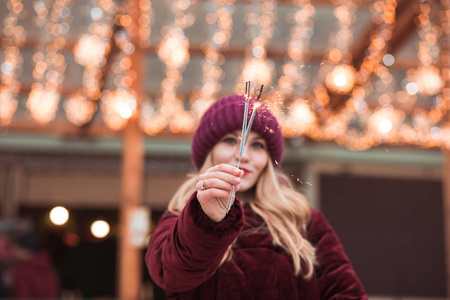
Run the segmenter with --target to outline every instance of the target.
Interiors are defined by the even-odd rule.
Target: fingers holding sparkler
[[[196,185],[197,192],[197,198],[203,210],[208,217],[215,222],[219,222],[227,215],[227,199],[233,187],[238,191],[240,187],[239,184],[244,173],[243,171],[233,166],[226,164],[219,164],[207,170],[207,172],[198,176],[199,181]]]

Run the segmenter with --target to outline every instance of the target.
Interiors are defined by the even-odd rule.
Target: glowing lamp
[[[301,135],[302,134],[314,127],[316,122],[316,118],[315,114],[311,109],[307,102],[303,99],[297,99],[290,105],[290,109],[286,118],[285,122],[286,128],[290,128],[292,130],[286,130],[284,133],[289,136]]]
[[[403,121],[405,117],[404,112],[396,110],[392,105],[388,104],[375,110],[375,111],[370,117],[368,121],[368,128],[372,135],[380,142],[387,142],[385,141],[396,142],[398,139],[398,133],[400,126]]]
[[[54,89],[47,89],[39,85],[33,85],[33,86],[26,104],[30,112],[33,119],[42,124],[48,123],[54,119],[56,115],[57,110],[60,99],[60,94]]]
[[[383,133],[387,133],[392,130],[393,126],[392,121],[391,121],[387,119],[382,119],[381,121],[380,119],[377,127],[379,132]]]
[[[96,105],[81,94],[77,94],[72,96],[64,102],[64,108],[66,115],[68,121],[75,125],[80,126],[86,123],[91,120],[94,113],[96,109]]]
[[[100,239],[105,237],[109,234],[110,230],[110,226],[106,221],[102,220],[98,220],[93,222],[90,229],[93,236]]]
[[[272,81],[272,76],[274,68],[274,64],[272,61],[261,58],[253,58],[245,63],[243,69],[242,73],[242,77],[265,85],[269,85]]]
[[[186,65],[190,58],[189,53],[189,42],[185,35],[183,31],[179,29],[171,28],[168,33],[164,37],[158,50],[158,55],[166,64],[175,68],[180,68]]]
[[[76,45],[74,47],[74,56],[77,63],[83,66],[98,66],[102,65],[105,60],[105,52],[106,48],[105,43],[100,40],[100,38],[94,35],[83,34],[78,40]]]
[[[61,206],[57,206],[52,209],[49,216],[52,223],[56,225],[63,225],[68,221],[69,217],[69,213],[67,209]]]
[[[444,82],[441,76],[438,68],[434,66],[422,66],[417,68],[417,69],[414,73],[414,79],[418,86],[418,93],[425,95],[434,95],[440,92],[444,86]]]
[[[326,85],[333,93],[342,94],[346,94],[351,91],[354,86],[355,81],[356,71],[354,67],[350,65],[346,64],[342,64],[334,67],[332,71],[328,74],[325,80]]]
[[[108,127],[114,130],[118,130],[123,128],[126,124],[126,120],[135,114],[137,105],[136,97],[132,93],[127,90],[121,89],[112,91],[107,90],[102,93],[101,100],[101,104],[102,116],[105,123]]]

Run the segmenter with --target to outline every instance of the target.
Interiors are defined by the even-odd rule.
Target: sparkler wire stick
[[[245,102],[244,115],[242,129],[240,144],[239,153],[239,159],[238,161],[237,168],[239,168],[242,154],[242,150],[244,147],[244,138],[247,127],[248,108],[250,95],[250,81],[246,82],[245,91]],[[232,185],[232,188],[230,192],[226,207],[227,211],[227,215],[235,198],[235,185]]]
[[[241,139],[240,143],[239,156],[237,167],[238,169],[240,166],[240,164],[243,153],[248,140],[249,134],[256,114],[256,110],[261,104],[256,101],[260,100],[263,88],[263,84],[261,87],[258,96],[253,106],[253,110],[249,121],[247,124],[248,114],[248,110],[250,94],[250,82],[246,82],[246,86],[245,105],[243,121]],[[227,215],[231,207],[234,202],[235,198],[235,185],[233,185],[227,202]]]

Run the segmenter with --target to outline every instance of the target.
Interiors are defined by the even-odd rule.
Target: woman
[[[146,256],[146,262],[151,276],[155,283],[165,290],[169,299],[367,299],[365,292],[352,267],[336,235],[322,213],[310,207],[304,197],[293,189],[288,178],[276,170],[283,157],[284,142],[281,130],[274,116],[263,106],[259,107],[238,170],[239,148],[245,96],[233,95],[221,99],[214,103],[203,116],[192,142],[192,159],[199,173],[188,180],[180,187],[169,204],[168,211],[161,219],[150,241]],[[227,215],[227,201],[233,184],[236,188],[236,199]]]

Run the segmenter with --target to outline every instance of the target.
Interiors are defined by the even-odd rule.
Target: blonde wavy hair
[[[264,221],[272,237],[274,245],[282,247],[292,258],[294,272],[297,276],[302,270],[302,261],[306,267],[305,278],[311,278],[316,260],[315,249],[301,234],[302,230],[306,234],[306,226],[309,222],[311,218],[311,210],[307,201],[303,195],[295,190],[290,180],[287,176],[280,172],[275,171],[273,165],[269,162],[256,183],[254,199],[248,202],[252,210],[260,216]],[[169,211],[177,214],[183,209],[191,195],[196,190],[195,186],[198,181],[198,175],[204,173],[208,169],[213,166],[211,152],[207,157],[199,173],[188,175],[192,177],[182,184],[171,200],[168,206]],[[232,258],[232,246],[231,244],[220,264]]]

